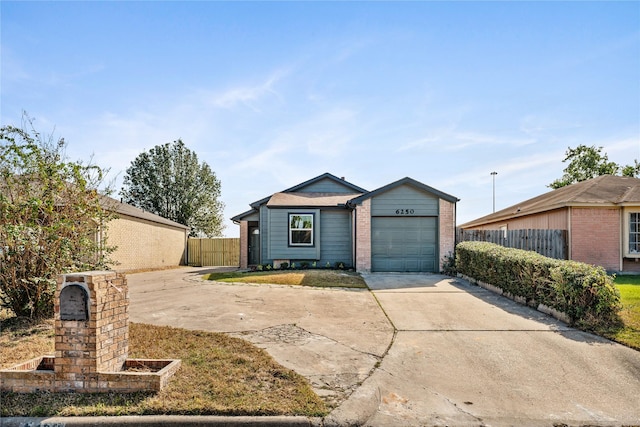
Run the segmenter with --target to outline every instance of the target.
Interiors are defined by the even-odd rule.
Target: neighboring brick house
[[[555,190],[461,225],[460,229],[473,230],[559,229],[567,230],[569,259],[601,266],[610,271],[629,272],[640,272],[640,179],[628,177],[605,175]]]
[[[102,200],[103,207],[115,213],[117,217],[107,223],[107,245],[117,247],[111,257],[116,263],[109,267],[117,271],[132,271],[173,267],[185,264],[185,252],[189,228],[186,226],[105,196]]]
[[[412,179],[405,178],[372,191],[368,191],[333,175],[327,173],[252,203],[250,210],[232,218],[240,227],[240,268],[261,264],[278,265],[282,263],[314,263],[318,266],[333,265],[339,262],[358,271],[439,272],[445,256],[453,252],[455,241],[456,198]]]

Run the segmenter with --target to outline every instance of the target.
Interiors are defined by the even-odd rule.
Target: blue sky
[[[370,191],[407,176],[459,198],[458,224],[492,212],[492,171],[496,171],[496,210],[550,190],[545,186],[562,175],[564,151],[579,144],[602,146],[612,161],[627,164],[640,157],[640,2],[21,2],[1,1],[1,21],[1,124],[20,124],[23,109],[36,120],[37,130],[66,138],[69,158],[88,160],[108,169],[118,191],[126,169],[139,153],[179,138],[215,171],[221,182],[226,219],[249,209],[249,203],[328,171]],[[227,220],[226,236],[238,236],[238,227]]]

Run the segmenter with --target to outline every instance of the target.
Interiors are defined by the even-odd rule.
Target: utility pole
[[[492,175],[493,181],[493,211],[495,214],[495,178],[498,172],[494,171],[490,173]]]

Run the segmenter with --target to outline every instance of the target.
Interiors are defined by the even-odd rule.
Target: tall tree
[[[616,163],[609,161],[606,153],[602,154],[602,147],[580,145],[574,149],[569,147],[563,162],[569,162],[568,166],[564,169],[562,178],[557,179],[547,186],[551,188],[556,189],[603,175],[616,175],[621,172],[626,176],[637,176],[640,171],[637,160],[635,160],[635,165],[628,165],[623,167]]]
[[[31,120],[26,115],[22,128],[7,126],[0,128],[0,305],[13,311],[15,315],[34,318],[52,315],[57,275],[70,272],[104,269],[109,262],[108,255],[113,249],[106,246],[106,223],[113,215],[104,207],[104,200],[96,189],[102,184],[103,170],[96,166],[69,161],[64,155],[65,143],[63,139],[56,140],[52,137],[43,137],[34,128]]]
[[[190,227],[190,236],[219,237],[224,229],[222,212],[225,205],[219,200],[221,193],[221,183],[206,162],[200,163],[196,154],[185,146],[181,139],[174,142],[156,146],[147,152],[140,154],[126,171],[123,181],[123,187],[120,193],[124,202]]]

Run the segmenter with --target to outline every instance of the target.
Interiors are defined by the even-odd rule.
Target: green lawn
[[[624,325],[614,330],[607,331],[602,334],[608,337],[636,349],[640,350],[640,275],[620,275],[615,278],[615,284],[620,292],[621,297],[622,309],[619,314]]]

